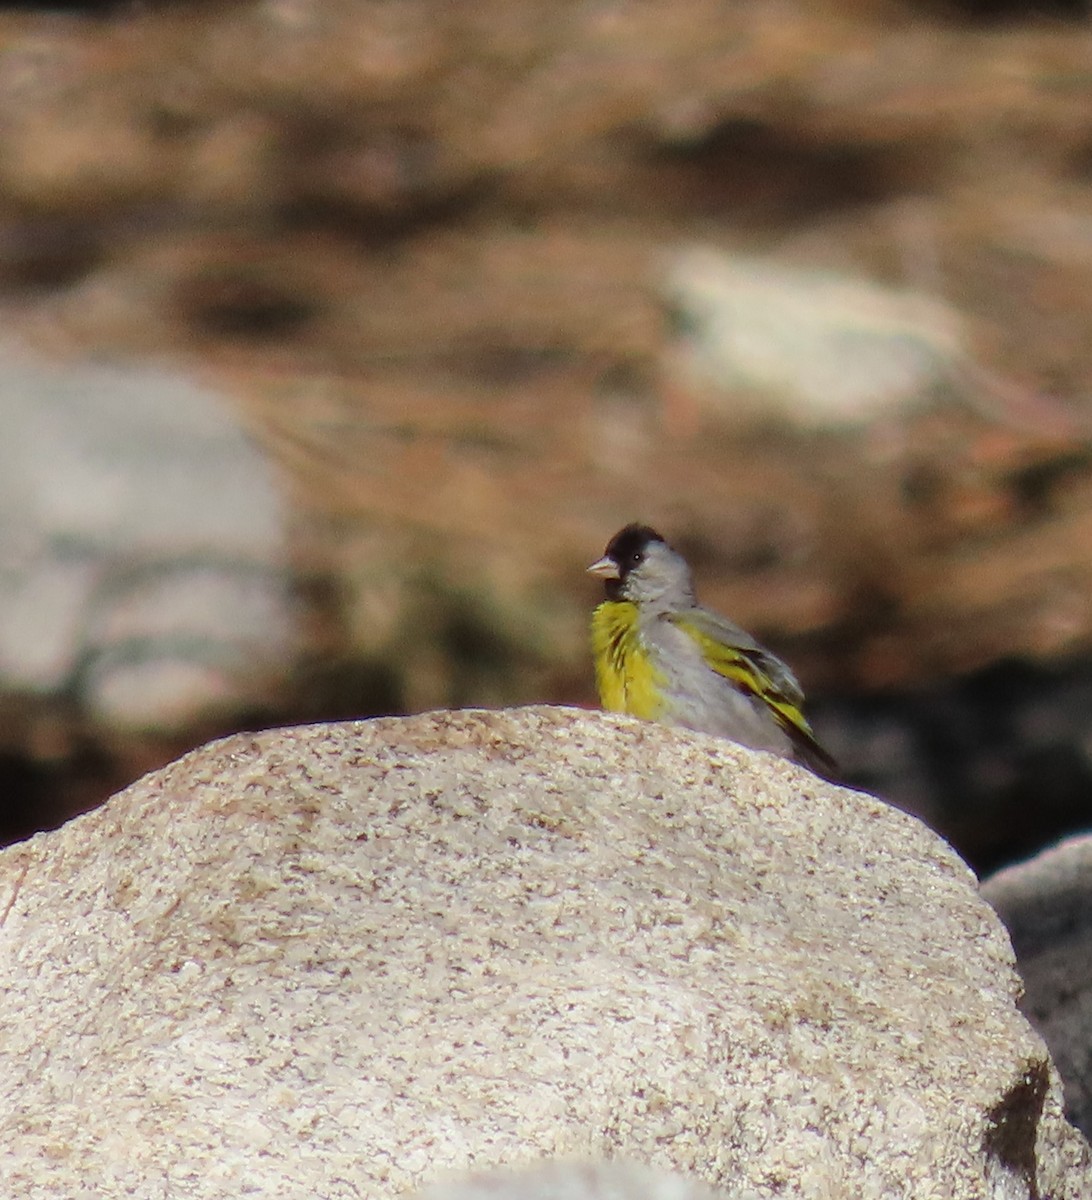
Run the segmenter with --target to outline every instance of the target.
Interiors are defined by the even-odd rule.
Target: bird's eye
[[[643,552],[638,550],[633,552],[630,557],[631,564],[635,566],[640,565],[644,560],[645,556]]]

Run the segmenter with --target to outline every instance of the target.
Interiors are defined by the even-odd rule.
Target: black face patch
[[[644,562],[649,544],[656,542],[663,543],[664,539],[653,529],[647,526],[638,524],[630,524],[617,533],[611,540],[606,549],[606,557],[610,558],[618,567],[620,579],[614,582],[620,585],[631,571],[640,566]]]

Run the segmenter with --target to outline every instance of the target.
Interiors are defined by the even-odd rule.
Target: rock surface
[[[702,401],[726,422],[769,424],[774,413],[785,423],[807,430],[848,429],[895,418],[902,409],[921,406],[942,387],[951,384],[968,357],[958,313],[926,297],[883,288],[845,272],[834,274],[785,268],[767,259],[719,253],[710,247],[697,246],[670,256],[664,287],[681,331],[674,357],[695,393],[695,402]]]
[[[55,364],[7,342],[0,348],[0,577],[0,692],[65,697],[91,720],[115,729],[161,730],[189,726],[213,710],[251,705],[291,656],[295,632],[287,577],[285,517],[273,470],[244,432],[225,397],[179,372],[80,360]]]
[[[1026,989],[1021,1007],[1047,1043],[1063,1080],[1068,1114],[1087,1136],[1092,1136],[1092,835],[1072,839],[1026,862],[1002,871],[982,883],[982,894],[997,911],[1009,930]]]
[[[781,760],[622,718],[554,709],[448,713],[237,736],[204,748],[125,790],[102,809],[0,856],[0,1192],[49,1200],[179,1195],[199,1200],[258,1193],[283,1197],[389,1197],[457,1171],[550,1158],[631,1158],[721,1187],[818,1200],[942,1196],[949,1200],[1078,1200],[1092,1189],[1087,1143],[1062,1119],[1060,1088],[1043,1044],[1018,1011],[1010,942],[964,864],[920,823],[866,796],[834,788]]]

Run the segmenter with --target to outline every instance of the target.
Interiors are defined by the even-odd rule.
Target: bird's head
[[[630,524],[618,532],[610,541],[603,556],[587,568],[588,572],[604,579],[608,599],[629,601],[641,606],[669,609],[693,602],[693,588],[689,569],[684,559],[670,547],[659,533],[646,525]]]

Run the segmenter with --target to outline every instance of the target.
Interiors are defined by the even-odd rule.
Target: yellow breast
[[[639,636],[637,610],[634,604],[622,601],[604,601],[595,610],[592,620],[592,643],[598,692],[604,709],[651,720],[657,720],[663,711],[662,696],[664,678],[653,664]]]

